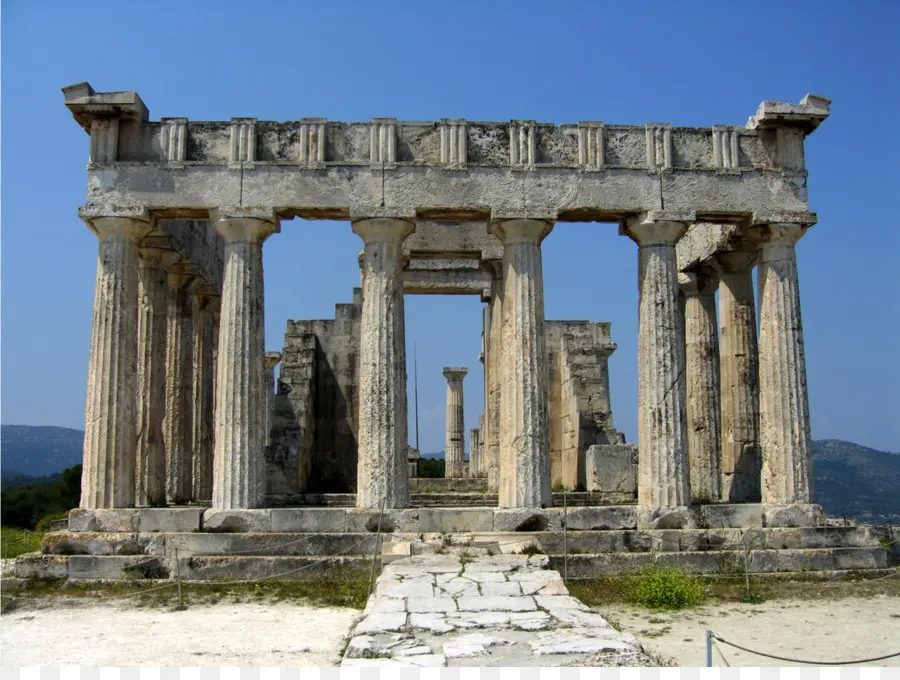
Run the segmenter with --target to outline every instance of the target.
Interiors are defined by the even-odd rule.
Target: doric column
[[[718,282],[713,272],[705,268],[699,271],[679,274],[679,279],[684,297],[686,369],[687,426],[691,496],[693,501],[719,501],[722,495],[719,366],[718,332],[715,295]]]
[[[761,242],[758,274],[760,321],[759,350],[760,400],[760,441],[762,452],[762,501],[773,504],[811,503],[813,495],[811,459],[810,422],[804,346],[795,245],[805,232],[805,227],[795,224],[770,224],[756,229]]]
[[[188,289],[195,276],[182,268],[169,271],[167,301],[166,382],[165,394],[166,410],[164,421],[164,438],[166,449],[166,500],[169,505],[177,505],[190,502],[192,493],[192,368],[192,311],[191,296]]]
[[[212,497],[213,423],[213,379],[213,337],[212,309],[214,302],[209,290],[205,286],[194,292],[192,299],[192,328],[193,338],[191,403],[192,407],[192,475],[192,500],[200,502],[210,502]]]
[[[362,316],[360,328],[357,508],[398,508],[408,505],[408,477],[406,472],[408,452],[406,413],[405,350],[403,300],[401,274],[403,241],[414,229],[414,222],[389,216],[353,220],[352,229],[365,243],[362,274],[363,292]]]
[[[166,403],[165,380],[166,368],[168,269],[181,257],[175,252],[158,246],[140,247],[138,267],[137,371],[138,394],[137,404],[136,474],[135,505],[140,506],[164,506],[166,501],[166,451],[163,429]]]
[[[273,418],[275,391],[275,369],[282,358],[282,352],[265,352],[265,424],[264,428],[265,436],[265,446],[271,445],[271,430]]]
[[[279,229],[270,209],[235,207],[220,209],[212,215],[213,224],[225,243],[223,279],[216,379],[216,403],[214,420],[213,507],[221,509],[254,508],[263,507],[265,500],[265,470],[263,420],[264,361],[263,278],[262,245],[266,238]]]
[[[473,428],[469,430],[469,477],[479,477],[480,462],[479,439],[479,428]]]
[[[756,248],[717,254],[714,263],[719,273],[719,321],[721,329],[720,364],[722,443],[722,499],[729,502],[759,502],[761,465],[759,445],[759,387],[756,324],[752,272],[756,259]]]
[[[115,217],[101,216],[94,217],[84,211],[81,218],[89,221],[99,238],[98,256],[86,400],[81,504],[82,508],[116,508],[133,507],[135,500],[135,452],[137,414],[136,405],[137,391],[136,376],[138,288],[138,242],[151,228],[147,215],[141,211]]]
[[[443,375],[447,381],[446,402],[445,457],[445,478],[458,478],[463,476],[462,472],[465,460],[465,440],[463,380],[469,369],[460,367],[443,367]]]
[[[644,216],[629,221],[624,232],[639,245],[639,403],[638,435],[639,446],[638,503],[643,507],[652,509],[685,506],[690,502],[688,449],[687,445],[685,359],[683,321],[678,302],[678,275],[676,261],[675,244],[687,229],[683,221],[653,220]]]
[[[553,227],[552,221],[539,219],[505,219],[491,222],[489,229],[504,245],[503,272],[504,288],[502,308],[502,341],[493,346],[503,346],[501,382],[499,480],[499,507],[546,507],[552,504],[551,496],[548,399],[548,375],[544,329],[544,311],[541,242]]]
[[[500,453],[501,378],[503,366],[503,342],[502,335],[504,282],[502,261],[491,261],[488,265],[492,273],[491,297],[485,311],[485,331],[486,335],[485,350],[486,401],[485,406],[485,453],[482,468],[487,478],[487,487],[489,492],[499,491]]]

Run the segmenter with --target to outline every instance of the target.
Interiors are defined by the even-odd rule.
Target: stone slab
[[[406,612],[398,613],[391,612],[385,613],[371,614],[358,623],[354,631],[354,635],[377,634],[401,630],[406,624],[407,616]]]
[[[348,528],[348,511],[343,508],[272,508],[271,512],[271,531],[276,532],[298,532],[329,533],[346,532]]]
[[[130,579],[165,579],[169,578],[169,572],[162,559],[145,555],[129,556],[110,556],[74,555],[69,558],[69,580],[82,579],[107,579],[111,580]]]
[[[419,513],[419,531],[428,532],[454,533],[459,532],[478,532],[493,531],[494,510],[489,508],[444,509],[437,508],[420,508]]]
[[[78,532],[132,532],[138,530],[138,510],[133,508],[121,509],[91,509],[77,508],[69,511],[68,525],[69,531]]]
[[[419,531],[419,509],[386,509],[383,514],[380,510],[367,510],[354,508],[346,510],[347,524],[347,531],[354,533],[377,533],[380,521],[382,533],[402,532],[407,533],[414,533]]]
[[[493,530],[516,532],[557,531],[561,529],[561,515],[558,509],[550,510],[527,508],[511,508],[509,509],[496,509],[493,513]]]
[[[585,477],[587,491],[616,492],[626,494],[635,494],[637,490],[637,482],[636,447],[632,445],[593,445],[588,448],[585,454]]]
[[[604,507],[581,507],[569,509],[566,518],[567,529],[576,531],[621,530],[637,528],[637,514],[635,506],[608,506]]]
[[[797,504],[783,505],[763,504],[763,527],[813,527],[825,525],[825,513],[818,504]]]
[[[678,506],[665,508],[651,508],[637,507],[637,527],[644,530],[659,529],[684,529],[696,527],[696,519],[692,508],[685,506]]]
[[[139,508],[138,513],[138,528],[140,532],[192,532],[201,530],[201,519],[203,511],[201,508]]]
[[[410,613],[447,613],[457,611],[456,601],[451,597],[410,597],[407,603],[407,608]]]
[[[761,528],[763,524],[763,504],[747,503],[748,504],[714,504],[699,506],[699,512],[700,524],[708,528]]]
[[[69,578],[69,557],[61,555],[46,555],[34,552],[21,555],[15,560],[14,569],[14,576],[21,579],[33,579],[44,580]]]
[[[255,532],[270,532],[272,528],[272,517],[270,509],[246,509],[226,510],[208,509],[203,514],[202,527],[204,531],[228,533]]]
[[[537,609],[534,599],[530,596],[514,597],[494,596],[496,597],[478,596],[463,596],[458,599],[458,604],[460,611],[533,611]]]

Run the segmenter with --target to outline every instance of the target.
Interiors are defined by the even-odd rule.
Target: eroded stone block
[[[635,506],[609,506],[605,507],[578,507],[569,509],[566,517],[567,529],[578,531],[616,530],[621,529],[635,529],[637,525],[637,512]]]
[[[779,505],[767,504],[763,506],[763,525],[767,527],[812,527],[824,525],[825,521],[825,515],[820,505],[814,504],[795,504]]]
[[[631,445],[591,445],[585,455],[586,479],[587,491],[616,492],[631,494],[636,494],[637,488],[636,446]]]
[[[489,508],[444,509],[436,508],[420,508],[419,513],[419,525],[418,530],[424,532],[437,532],[448,533],[488,531],[493,531],[494,510]]]
[[[205,531],[229,533],[256,532],[271,532],[272,526],[271,509],[242,509],[224,510],[208,509],[203,513],[202,526]]]
[[[187,532],[198,531],[201,527],[202,508],[140,508],[138,512],[138,530],[142,532]]]
[[[380,521],[382,533],[400,532],[405,533],[414,533],[419,531],[419,509],[386,509],[383,514],[380,510],[353,509],[346,510],[347,526],[347,531],[354,533],[378,533]]]
[[[348,521],[348,510],[344,508],[274,508],[270,510],[271,516],[271,531],[276,532],[289,532],[334,533],[347,531]]]
[[[712,504],[699,507],[700,521],[703,525],[709,528],[757,528],[763,526],[763,505],[754,503],[745,504]]]
[[[115,509],[93,509],[77,508],[69,511],[69,531],[78,532],[132,532],[138,530],[138,510],[133,508]]]

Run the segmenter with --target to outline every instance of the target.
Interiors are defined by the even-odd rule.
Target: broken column
[[[151,229],[147,211],[136,210],[131,213],[113,217],[82,212],[80,217],[91,224],[99,239],[85,417],[81,508],[131,508],[135,501],[135,449],[137,416],[136,401],[138,393],[136,378],[139,242]]]
[[[358,453],[357,482],[357,507],[373,509],[405,507],[408,503],[406,398],[403,301],[401,273],[402,263],[402,242],[416,228],[411,220],[388,217],[376,217],[353,220],[352,228],[365,242],[362,273],[363,298],[360,332]]]
[[[479,443],[479,428],[472,428],[469,432],[469,477],[478,477],[479,475],[480,458]]]
[[[445,478],[458,478],[463,476],[463,468],[465,461],[465,440],[463,381],[468,372],[467,368],[457,368],[445,367],[442,372],[447,381],[446,402],[445,451]]]
[[[163,431],[165,411],[165,359],[166,355],[168,270],[180,257],[176,252],[152,244],[140,247],[138,264],[137,357],[137,384],[138,382],[135,499],[136,506],[164,506],[166,501],[166,452]]]
[[[762,501],[772,504],[811,503],[813,491],[812,487],[810,423],[804,347],[795,246],[807,229],[801,224],[769,224],[758,227],[757,235],[761,243],[758,275],[760,319],[759,350],[760,402],[760,442],[762,453]]]
[[[261,208],[234,207],[215,210],[211,216],[214,227],[225,242],[224,268],[217,353],[213,496],[212,504],[215,509],[261,508],[265,500],[265,471],[263,422],[264,358],[264,330],[263,321],[264,285],[262,247],[266,238],[279,229],[271,210]]]
[[[271,429],[273,420],[275,397],[276,393],[275,388],[275,369],[282,359],[282,352],[265,352],[265,422],[264,426],[265,438],[265,446],[271,445]]]
[[[639,407],[638,423],[639,455],[638,503],[658,517],[657,509],[689,505],[690,500],[686,416],[685,353],[683,342],[683,322],[678,300],[678,275],[674,245],[686,230],[686,222],[679,220],[655,219],[647,214],[628,221],[624,230],[639,246]]]
[[[163,428],[166,451],[166,502],[170,505],[184,504],[191,500],[192,486],[192,309],[188,287],[194,279],[194,275],[186,268],[174,268],[169,272],[167,306],[166,379],[165,387],[166,411]]]
[[[714,272],[702,267],[699,271],[679,274],[679,279],[684,299],[686,366],[687,429],[690,471],[691,496],[693,501],[717,502],[722,498],[720,402],[718,333],[715,297],[717,282]]]
[[[541,242],[552,229],[553,223],[550,219],[495,219],[489,226],[490,231],[499,238],[504,247],[503,268],[502,339],[492,347],[502,346],[501,381],[499,475],[499,507],[547,507],[552,505],[550,473],[548,398],[548,377],[545,342]]]
[[[759,377],[755,311],[752,272],[757,255],[755,246],[732,252],[718,253],[714,261],[719,273],[719,321],[721,329],[720,362],[722,450],[722,501],[735,502],[760,502],[760,485],[761,463],[759,444]]]

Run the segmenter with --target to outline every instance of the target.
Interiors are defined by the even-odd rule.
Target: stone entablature
[[[87,206],[143,205],[175,217],[203,217],[203,211],[232,204],[276,206],[279,218],[347,219],[354,210],[386,205],[413,210],[420,219],[481,219],[493,210],[521,208],[523,193],[533,214],[554,212],[560,221],[614,220],[650,209],[690,211],[694,215],[745,217],[808,212],[802,139],[828,115],[828,100],[808,94],[798,105],[765,101],[748,126],[676,127],[661,123],[633,126],[595,123],[554,125],[527,121],[495,122],[427,122],[375,119],[369,123],[347,123],[308,119],[279,123],[246,118],[198,122],[175,119],[151,122],[146,108],[135,92],[97,93],[85,82],[64,89],[68,108],[93,139],[90,159]],[[441,152],[450,125],[458,145]],[[782,178],[775,184],[768,175],[774,172]]]

